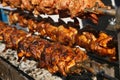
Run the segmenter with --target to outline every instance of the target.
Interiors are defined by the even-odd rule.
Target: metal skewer
[[[85,12],[88,12],[98,14],[103,14],[113,16],[117,15],[116,14],[116,10],[114,9],[109,9],[103,8],[99,8],[93,7],[95,8],[87,8],[86,7]]]

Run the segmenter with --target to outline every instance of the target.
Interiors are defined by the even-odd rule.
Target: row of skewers
[[[44,68],[51,72],[52,73],[60,72],[62,75],[66,76],[67,74],[74,73],[79,73],[84,69],[90,70],[91,72],[91,69],[87,69],[89,68],[85,67],[85,63],[86,65],[88,61],[89,63],[89,58],[86,53],[87,52],[83,51],[79,48],[78,47],[72,48],[68,46],[63,45],[57,42],[50,42],[44,39],[41,39],[39,36],[33,35],[22,30],[17,30],[16,28],[12,27],[11,27],[7,25],[2,22],[0,22],[0,40],[2,40],[6,45],[6,49],[9,48],[11,48],[17,50],[18,54],[19,61],[22,57],[29,58],[27,59],[32,58],[37,61],[38,61],[38,67]],[[83,33],[85,34],[81,34],[81,36],[85,36],[87,34]],[[105,33],[100,33],[102,37],[102,35]],[[105,35],[103,38],[107,39],[106,38]]]

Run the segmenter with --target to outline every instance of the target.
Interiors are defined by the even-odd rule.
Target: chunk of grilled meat
[[[94,37],[96,36],[89,32],[83,32],[82,34],[78,34],[77,41],[76,40],[77,44],[81,45],[81,47],[85,47],[87,50],[88,51],[94,52],[102,56],[110,56],[111,59],[114,60],[116,59],[115,55],[116,57],[116,48],[114,44],[114,47],[110,48],[109,46],[108,48],[108,44],[113,38],[112,37],[107,35],[106,33],[102,32],[100,32],[98,38]]]
[[[28,26],[30,32],[34,33],[35,32],[39,32],[39,35],[43,37],[49,37],[50,39],[50,40],[54,41],[59,42],[65,45],[73,46],[74,44],[79,45],[79,46],[84,48],[88,51],[90,51],[98,53],[99,55],[106,56],[115,57],[116,53],[116,51],[115,46],[111,48],[108,46],[108,42],[112,40],[112,37],[103,32],[101,33],[96,33],[97,36],[98,34],[98,37],[95,36],[95,33],[94,35],[92,30],[91,33],[89,30],[85,31],[86,30],[80,30],[80,31],[75,28],[71,25],[70,25],[66,27],[64,25],[60,25],[62,24],[56,26],[52,24],[52,23],[56,24],[53,22],[49,21],[49,19],[47,19],[47,21],[43,19],[39,20],[39,21],[31,19],[27,19],[24,15],[13,15],[18,13],[14,13],[12,16],[10,13],[10,15],[12,19],[10,21],[14,23],[15,22],[19,22],[25,24],[27,26]],[[17,20],[13,19],[14,17],[17,18],[14,16],[18,16],[16,17],[18,18],[23,16],[25,18],[21,18],[25,20]],[[59,23],[60,22],[56,23],[59,24]],[[28,21],[26,22],[23,21]],[[82,33],[79,33],[80,32]]]
[[[92,51],[93,50],[95,52],[96,52],[100,55],[106,56],[106,54],[109,56],[113,56],[110,58],[115,59],[116,59],[115,55],[117,54],[113,51],[115,51],[115,47],[111,48],[108,48],[108,46],[109,40],[110,42],[113,38],[110,36],[109,36],[106,34],[102,32],[99,34],[99,38],[93,42],[92,41],[90,46]],[[99,54],[100,53],[102,54]]]
[[[6,46],[6,48],[8,48],[17,49],[18,47],[18,45],[19,41],[20,41],[27,36],[28,36],[27,33],[26,33],[22,30],[17,30],[16,28],[12,28],[8,26],[5,26],[7,25],[2,23],[4,22],[0,22],[0,37],[1,39],[0,40],[3,40],[5,42]],[[11,34],[12,34],[12,35],[11,36]]]
[[[77,34],[76,41],[76,43],[82,47],[86,48],[87,51],[91,51],[90,44],[91,46],[91,42],[93,42],[97,40],[97,38],[95,37],[96,36],[89,32],[82,32],[81,34]]]
[[[1,22],[0,23],[0,40],[3,40],[3,36],[2,35],[5,30],[4,28],[6,28],[6,25]]]
[[[60,25],[57,27],[53,25],[50,25],[52,24],[47,22],[44,20],[40,20],[42,21],[38,22],[32,19],[28,19],[24,18],[24,16],[17,13],[12,13],[14,14],[10,13],[9,18],[10,18],[10,22],[11,24],[14,23],[18,23],[21,25],[19,26],[26,27],[28,26],[30,32],[35,33],[33,32],[37,32],[41,33],[39,35],[43,37],[50,37],[51,40],[60,42],[60,43],[71,46],[74,44],[75,44],[75,37],[78,31],[72,27],[67,28],[67,27],[62,26],[64,25]]]
[[[49,69],[50,71],[50,72],[54,73],[58,71],[59,70],[61,71],[59,72],[65,75],[66,73],[70,73],[70,68],[72,68],[76,63],[80,61],[80,63],[82,59],[82,61],[86,60],[86,55],[85,57],[84,53],[79,50],[75,49],[73,50],[72,51],[70,47],[63,46],[59,46],[61,45],[56,43],[55,45],[47,45],[46,48],[45,52],[43,53],[41,58],[40,59],[40,67],[45,67]],[[46,54],[47,56],[44,55]],[[55,57],[50,57],[53,56]],[[81,53],[81,57],[80,55]],[[51,53],[53,54],[50,54]],[[80,56],[77,56],[78,55]]]
[[[102,14],[98,12],[97,14],[93,13],[86,12],[86,10],[84,9],[88,8],[92,8],[96,6],[96,4],[98,8],[99,7],[105,8],[106,7],[102,1],[100,0],[14,0],[16,1],[10,0],[3,0],[4,7],[5,5],[9,5],[13,7],[20,8],[23,10],[27,10],[31,12],[33,11],[34,14],[39,15],[40,13],[53,14],[60,14],[60,16],[64,17],[71,16],[72,18],[77,16],[81,18],[88,18],[92,19],[94,23],[96,23],[98,19],[97,16],[97,15]],[[68,16],[65,16],[66,15]]]
[[[2,0],[2,5],[4,6],[8,6],[8,5],[12,7],[13,8],[20,7],[21,1],[22,0]]]
[[[42,39],[38,36],[33,35],[29,35],[29,34],[23,31],[19,30],[16,29],[8,26],[1,22],[0,23],[0,36],[4,38],[0,38],[5,42],[7,46],[6,48],[13,48],[17,50],[18,52],[18,58],[21,59],[23,57],[29,58],[33,58],[37,60],[39,64],[38,66],[44,68],[48,70],[52,73],[60,72],[62,75],[66,76],[68,74],[73,73],[77,73],[75,68],[74,70],[72,69],[71,71],[71,68],[75,67],[79,62],[80,66],[81,64],[87,61],[88,57],[85,52],[81,50],[78,48],[71,48],[68,46],[61,45],[60,43],[52,43],[46,40]],[[76,69],[80,71],[78,72],[81,72],[83,68],[82,66]]]
[[[10,13],[8,17],[9,17],[9,24],[16,24],[16,22],[18,22],[20,26],[25,27],[27,27],[27,23],[28,24],[26,19],[22,16],[21,17],[19,13],[13,14],[15,13]],[[18,18],[18,16],[19,16],[19,17]]]

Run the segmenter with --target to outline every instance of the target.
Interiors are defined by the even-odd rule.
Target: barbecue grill
[[[115,16],[116,18],[116,22],[114,26],[112,27],[114,30],[113,35],[116,35],[116,38],[118,42],[114,42],[117,44],[117,61],[111,61],[107,58],[109,57],[103,57],[99,56],[96,54],[92,52],[87,52],[87,54],[90,58],[90,63],[86,65],[88,65],[94,67],[95,67],[96,71],[95,73],[89,72],[91,71],[84,70],[79,74],[70,74],[66,76],[61,75],[60,73],[56,73],[50,76],[51,77],[53,76],[54,78],[48,78],[46,77],[41,79],[47,80],[45,79],[50,79],[50,80],[54,79],[59,80],[57,79],[68,80],[119,80],[120,78],[120,54],[119,56],[120,52],[120,31],[119,33],[120,25],[120,16],[119,11],[120,13],[120,9],[119,7],[116,11],[115,9],[108,10],[101,8],[97,8],[95,9],[86,9],[86,12],[93,12],[93,13],[97,11],[99,11],[105,14]],[[17,58],[16,56],[17,54],[15,56],[12,54],[17,52],[12,51],[14,52],[11,51],[11,54],[8,50],[8,52],[5,52],[3,56],[3,52],[0,53],[1,57],[0,55],[0,69],[1,67],[0,74],[0,79],[7,80],[7,79],[10,80],[35,80],[33,79],[37,80],[38,79],[34,77],[36,76],[32,74],[38,74],[33,71],[37,69],[37,67],[36,67],[30,70],[32,70],[31,72],[29,69],[25,69],[25,67],[22,67],[22,69],[21,69],[21,65],[27,65],[27,64],[24,64],[24,60],[22,60],[19,62],[18,63],[16,62]],[[114,73],[112,75],[108,74],[110,69],[111,71],[112,69]],[[38,64],[37,63],[33,61],[31,64],[31,66],[34,65]],[[45,74],[41,72],[39,75],[42,74],[40,75],[44,74],[45,75],[50,74],[49,72],[45,72],[47,73]],[[30,16],[31,18],[35,18],[34,19],[38,20],[40,19],[33,16]],[[28,61],[28,65],[29,64],[30,64],[31,60],[27,60],[26,59],[26,63]],[[15,57],[13,58],[11,58],[12,55],[13,56]],[[9,12],[7,9],[6,11],[9,13]],[[4,45],[5,44],[0,44],[0,45]],[[109,27],[107,28],[112,28],[110,27]],[[30,67],[29,67],[27,68],[32,68]],[[101,67],[102,65],[102,69]],[[108,70],[106,70],[107,68]],[[39,71],[39,68],[38,69]]]

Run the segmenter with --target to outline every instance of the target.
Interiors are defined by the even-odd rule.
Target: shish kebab
[[[94,23],[97,23],[98,19],[97,15],[98,16],[102,14],[101,13],[97,14],[88,12],[86,12],[86,8],[87,9],[91,8],[89,9],[96,7],[108,9],[110,8],[109,6],[105,6],[103,2],[100,0],[2,0],[3,7],[4,6],[10,6],[16,8],[18,8],[24,10],[29,10],[27,11],[34,13],[32,14],[38,15],[42,13],[47,14],[59,14],[61,18],[62,17],[66,17],[71,16],[72,18],[74,17],[87,18],[91,18],[89,19],[93,20]]]
[[[70,25],[66,27],[64,26],[66,25],[61,24],[56,26],[51,23],[52,20],[50,20],[50,23],[48,18],[46,22],[46,20],[42,18],[42,19],[38,21],[27,17],[25,15],[21,15],[18,13],[10,13],[9,18],[11,20],[9,20],[11,24],[16,23],[20,23],[21,28],[22,26],[24,27],[28,27],[29,31],[32,33],[36,32],[40,33],[39,35],[43,37],[50,37],[50,40],[62,43],[62,44],[71,46],[75,45],[79,45],[79,46],[84,48],[88,51],[91,51],[96,53],[102,56],[108,56],[113,59],[115,59],[116,53],[116,49],[115,45],[111,47],[108,46],[109,42],[111,42],[113,39],[113,37],[106,34],[107,33],[102,32],[98,32],[95,34],[91,31],[90,33],[89,30],[85,31],[79,30],[75,28],[73,27],[75,26],[70,26]],[[59,24],[59,22],[57,23]]]
[[[85,67],[85,64],[88,60],[89,59],[85,52],[85,51],[80,50],[80,48],[70,48],[69,46],[65,46],[58,43],[53,43],[48,41],[44,39],[42,39],[38,36],[33,35],[29,34],[26,32],[22,30],[17,30],[16,28],[12,27],[11,27],[7,25],[2,22],[0,22],[0,40],[2,40],[6,45],[6,49],[9,48],[11,48],[17,50],[18,54],[18,58],[21,59],[23,57],[28,58],[32,58],[38,61],[38,67],[44,68],[51,72],[51,73],[55,73],[58,72],[65,76],[68,74],[73,73],[78,73],[82,71],[84,69],[89,69]]]

